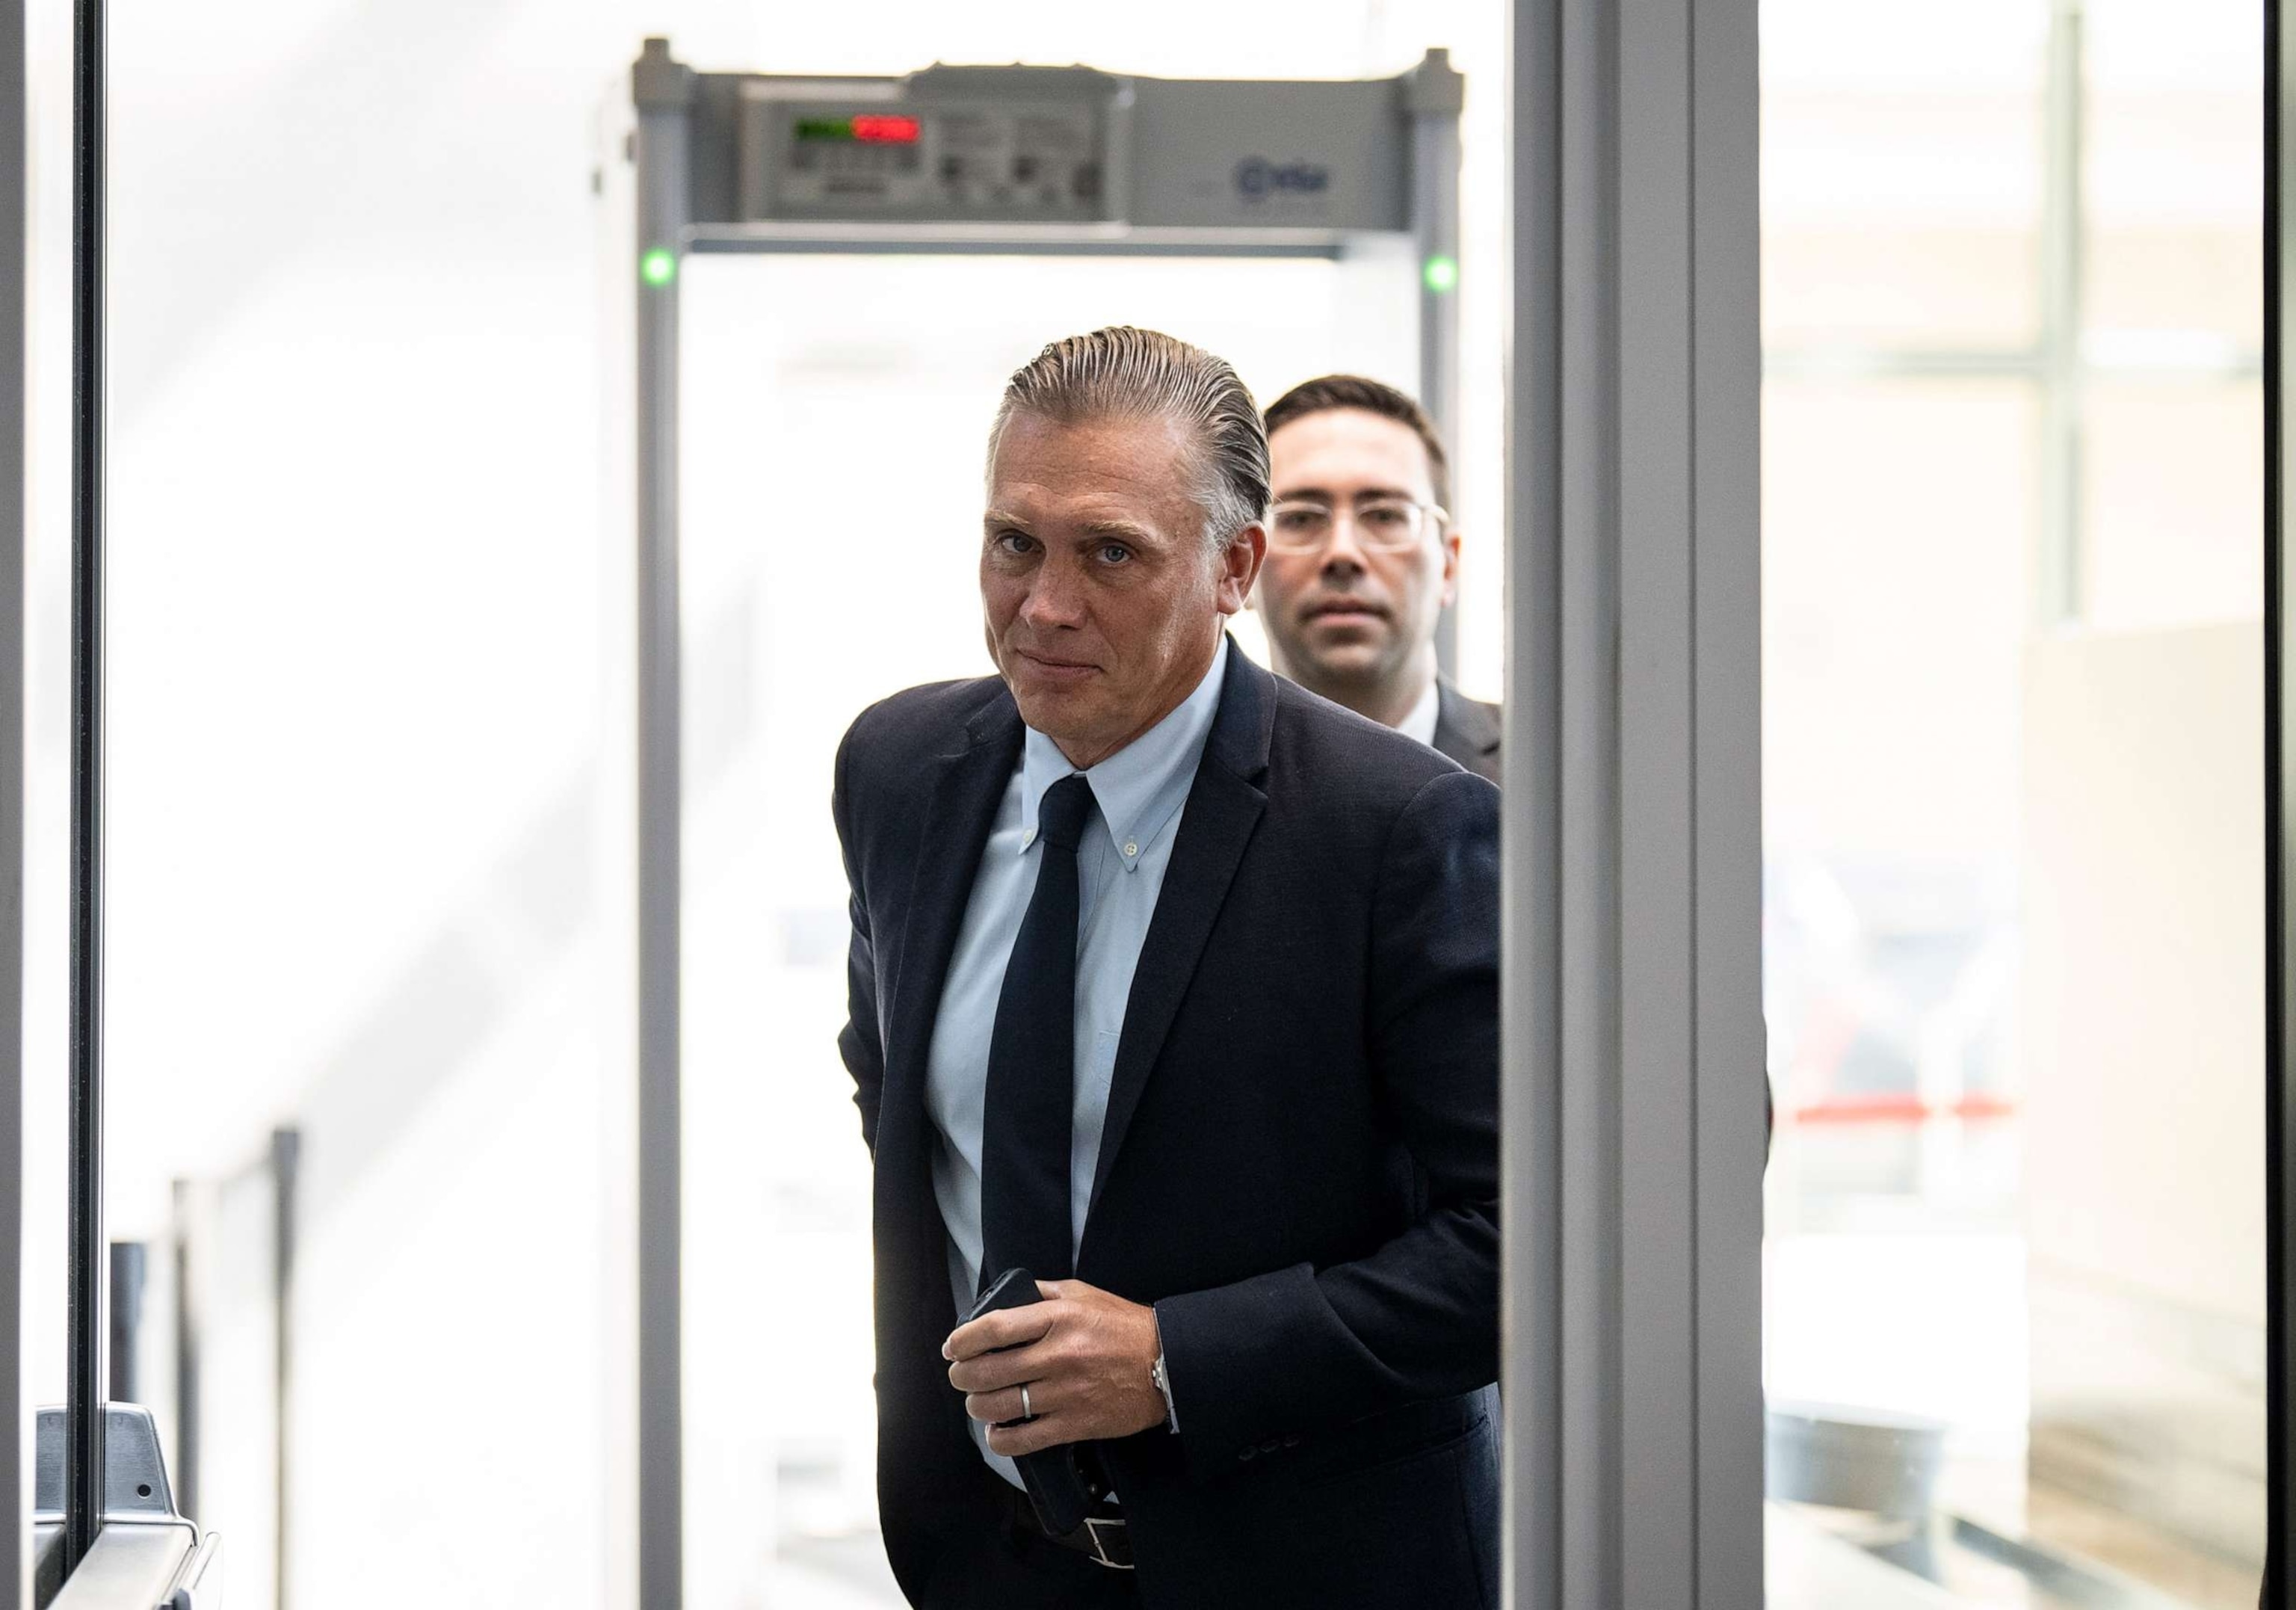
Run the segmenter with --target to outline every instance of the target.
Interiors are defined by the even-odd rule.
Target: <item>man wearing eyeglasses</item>
[[[1455,596],[1461,539],[1447,512],[1448,471],[1442,442],[1424,410],[1406,393],[1373,379],[1332,374],[1295,386],[1266,411],[1275,500],[1257,598],[1279,670],[1310,690],[1432,746],[1468,769],[1498,781],[1502,726],[1499,707],[1467,699],[1439,676],[1433,637],[1443,608]]]

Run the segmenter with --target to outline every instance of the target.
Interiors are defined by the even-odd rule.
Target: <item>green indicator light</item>
[[[1458,265],[1454,258],[1443,254],[1428,258],[1423,266],[1423,282],[1428,290],[1439,294],[1450,292],[1457,286],[1459,274]]]
[[[641,277],[646,284],[655,286],[667,285],[675,279],[676,272],[676,259],[675,253],[667,248],[656,248],[645,252],[641,259],[639,267]]]

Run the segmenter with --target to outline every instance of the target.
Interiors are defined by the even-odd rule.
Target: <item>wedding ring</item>
[[[1029,1386],[1024,1382],[1020,1388],[1021,1401],[1022,1415],[1021,1418],[1025,1421],[1034,1417],[1029,1401]]]

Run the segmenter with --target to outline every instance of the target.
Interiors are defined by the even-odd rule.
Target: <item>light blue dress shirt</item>
[[[1070,1171],[1072,1253],[1081,1244],[1116,1056],[1132,980],[1167,870],[1179,821],[1219,703],[1228,648],[1224,640],[1199,686],[1155,727],[1086,772],[1098,812],[1078,844],[1079,902]],[[933,1188],[949,1240],[950,1278],[959,1316],[969,1310],[978,1292],[982,1253],[980,1162],[989,1043],[1006,965],[1034,889],[1041,858],[1036,834],[1040,801],[1050,786],[1075,770],[1051,739],[1030,728],[983,850],[937,1014],[928,1066],[925,1106],[940,1138],[932,1163]],[[1022,1484],[1012,1459],[988,1451],[984,1425],[967,1422],[985,1459],[1016,1486]]]

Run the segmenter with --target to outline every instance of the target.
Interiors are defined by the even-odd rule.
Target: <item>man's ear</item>
[[[1233,536],[1220,554],[1218,608],[1222,615],[1234,615],[1249,605],[1265,556],[1267,538],[1264,526],[1255,521]]]
[[[1442,602],[1446,608],[1456,604],[1458,589],[1458,574],[1463,541],[1459,532],[1455,530],[1446,531],[1440,540],[1444,557]]]

